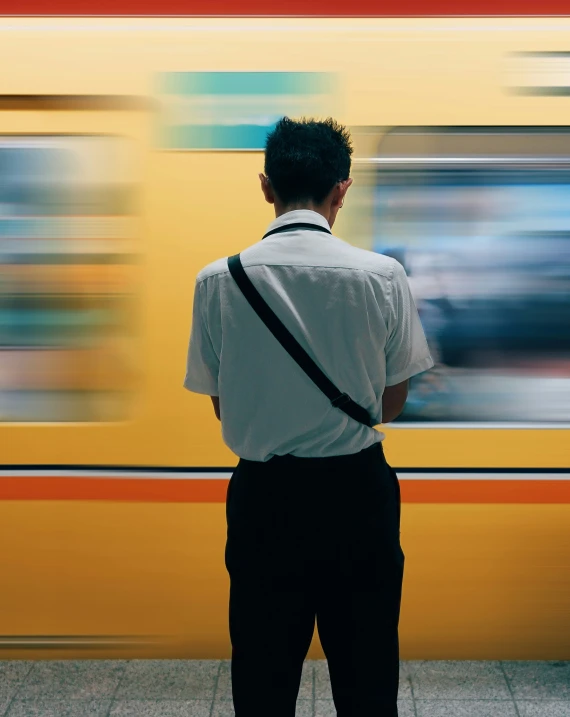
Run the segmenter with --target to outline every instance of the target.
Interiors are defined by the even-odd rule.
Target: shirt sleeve
[[[386,386],[393,386],[433,367],[434,365],[404,268],[397,262],[392,279],[389,307],[388,336],[386,347]]]
[[[207,321],[205,281],[196,282],[194,297],[192,325],[187,360],[187,366],[184,387],[193,392],[213,396],[218,396],[219,357],[216,353],[209,333]]]

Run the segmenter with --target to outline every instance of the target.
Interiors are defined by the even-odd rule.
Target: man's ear
[[[353,179],[352,178],[348,178],[348,179],[341,182],[340,185],[342,199],[343,201],[349,188],[352,184],[353,183]]]
[[[336,209],[336,208],[340,208],[343,206],[345,197],[347,192],[353,181],[350,177],[346,180],[344,180],[335,185],[333,197],[334,197],[332,206]]]
[[[271,185],[267,176],[261,173],[259,175],[262,191],[267,202],[271,204],[275,204],[275,197]]]

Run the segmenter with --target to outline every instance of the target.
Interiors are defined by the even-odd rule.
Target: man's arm
[[[382,397],[383,423],[388,423],[396,419],[401,413],[407,400],[409,379],[418,374],[430,369],[434,365],[406,275],[402,265],[395,263],[387,314],[389,331],[386,347],[386,386]]]
[[[215,414],[217,419],[221,421],[220,414],[220,406],[219,397],[217,396],[211,396],[211,398],[213,405]]]
[[[395,420],[401,413],[407,400],[409,381],[406,380],[396,385],[386,387],[382,396],[382,423],[385,424]]]
[[[191,333],[187,359],[187,367],[184,386],[187,390],[204,395],[213,396],[217,401],[219,368],[219,358],[214,347],[207,322],[207,313],[206,309],[207,291],[204,286],[204,281],[197,282],[195,289]]]

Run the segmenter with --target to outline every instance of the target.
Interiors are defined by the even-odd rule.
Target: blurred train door
[[[566,328],[570,319],[570,129],[554,127],[411,128],[392,129],[379,140],[376,155],[361,158],[357,166],[368,178],[372,230],[369,248],[392,256],[405,265],[432,351],[439,367],[411,382],[410,400],[399,422],[420,424],[539,425],[558,427],[570,425],[570,340]]]
[[[133,610],[129,596],[120,602],[125,559],[117,552],[118,540],[104,537],[104,524],[85,467],[121,464],[123,447],[142,444],[140,413],[142,386],[139,357],[146,349],[143,263],[146,230],[141,208],[147,165],[151,109],[146,98],[111,96],[27,96],[0,96],[0,429],[2,494],[1,609],[0,649],[13,651],[50,648],[99,648],[103,635],[121,631],[119,626]],[[112,595],[111,609],[106,609],[98,594]]]
[[[133,399],[136,389],[137,324],[139,267],[143,243],[140,203],[145,142],[148,134],[148,102],[138,98],[98,96],[26,96],[0,98],[0,436],[7,449],[2,462],[36,464],[68,462],[67,451],[93,443],[85,424],[119,423],[133,417]]]

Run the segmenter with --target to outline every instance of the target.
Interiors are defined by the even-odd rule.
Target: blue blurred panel
[[[159,74],[158,85],[164,108],[160,115],[159,144],[165,149],[188,150],[261,150],[265,146],[267,134],[282,116],[317,115],[324,113],[327,99],[334,93],[335,76],[327,73],[303,72],[182,72]]]
[[[267,127],[255,125],[218,126],[214,125],[210,126],[194,125],[170,128],[166,138],[169,150],[181,147],[189,149],[209,149],[213,147],[222,150],[230,150],[234,149],[245,150],[254,150],[264,147],[268,132],[275,126],[274,124]]]
[[[397,259],[406,269],[431,351],[438,364],[435,370],[412,379],[410,397],[400,421],[570,422],[570,210],[570,175],[557,171],[517,171],[484,174],[474,169],[452,177],[449,171],[427,170],[410,174],[379,175],[375,206],[376,220],[373,249]]]
[[[133,185],[123,164],[124,150],[116,145],[126,140],[107,136],[21,136],[0,136],[0,358],[0,421],[80,421],[123,420],[128,390],[116,394],[112,389],[127,384],[130,376],[126,359],[131,333],[129,299],[133,292],[124,272],[115,272],[113,282],[108,282],[109,267],[136,261],[128,216]],[[85,279],[98,290],[93,292],[85,290]]]
[[[164,73],[159,76],[159,89],[162,94],[181,95],[311,95],[330,92],[332,88],[330,75],[325,73],[305,72],[239,72],[186,72]]]

